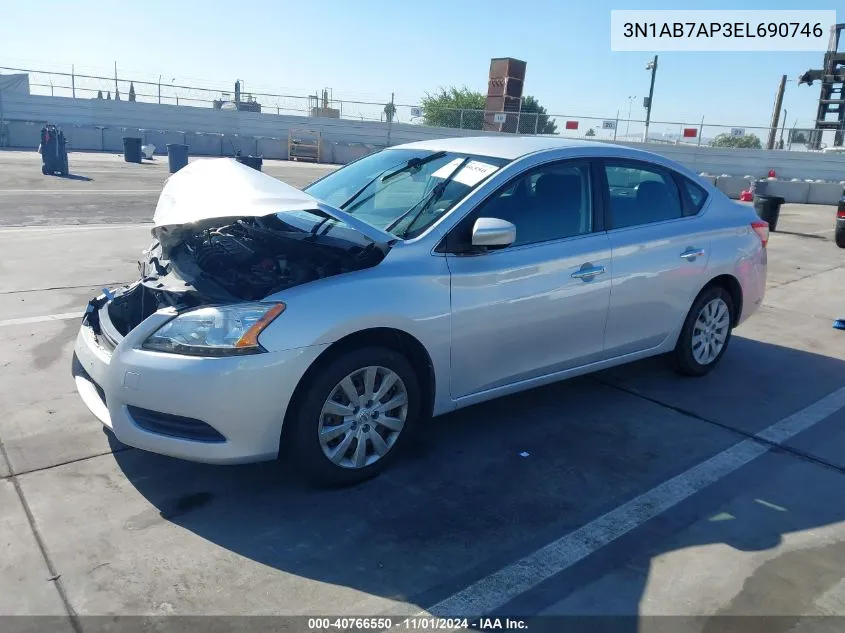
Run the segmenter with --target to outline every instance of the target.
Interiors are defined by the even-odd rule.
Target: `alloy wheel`
[[[730,311],[725,301],[718,296],[705,304],[699,313],[694,324],[691,340],[692,352],[695,361],[702,365],[708,365],[716,360],[725,346],[730,326]]]
[[[390,451],[404,428],[408,412],[408,393],[405,385],[397,373],[387,368],[379,366],[368,366],[350,373],[332,389],[321,410],[318,428],[320,446],[325,456],[336,465],[345,468],[360,469],[374,464]]]

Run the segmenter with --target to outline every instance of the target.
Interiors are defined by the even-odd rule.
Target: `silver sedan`
[[[764,297],[768,227],[748,206],[737,204],[684,167],[655,154],[624,147],[543,137],[490,136],[419,142],[386,149],[337,170],[301,191],[229,159],[197,160],[168,179],[154,214],[153,242],[140,261],[140,280],[90,300],[76,343],[73,367],[78,392],[94,414],[124,443],[153,452],[208,463],[242,463],[291,455],[314,479],[339,485],[372,477],[396,457],[423,419],[504,395],[663,353],[684,375],[701,376],[714,369],[727,350],[732,330],[757,309]]]

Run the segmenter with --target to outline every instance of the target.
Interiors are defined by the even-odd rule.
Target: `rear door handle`
[[[691,261],[699,257],[703,257],[705,255],[705,251],[703,249],[693,248],[689,248],[683,252],[680,257],[688,261]]]
[[[581,269],[571,274],[571,277],[575,279],[581,279],[584,281],[589,281],[599,275],[603,274],[607,271],[604,266],[592,266],[586,263]]]

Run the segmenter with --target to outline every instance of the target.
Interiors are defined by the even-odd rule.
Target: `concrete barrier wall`
[[[287,154],[286,139],[291,128],[317,129],[321,132],[324,143],[322,148],[323,160],[343,163],[366,152],[383,147],[413,141],[454,136],[494,135],[498,133],[397,123],[314,118],[173,105],[4,93],[2,118],[7,122],[9,147],[36,149],[40,124],[47,121],[64,126],[104,127],[103,142],[106,151],[122,151],[122,140],[117,144],[114,129],[175,131],[186,140],[192,134],[223,134],[221,155],[232,155],[232,148],[227,141],[238,137],[237,148],[243,144],[245,153],[254,153],[260,145],[258,138],[282,138],[283,154]],[[845,155],[834,155],[815,152],[799,152],[701,147],[680,145],[630,143],[631,146],[649,150],[678,161],[697,172],[763,177],[773,168],[780,178],[820,179],[836,181],[845,180]],[[216,143],[204,138],[190,151],[197,156],[207,151],[218,156]],[[81,135],[85,145],[92,143],[93,136]],[[165,148],[154,142],[162,153]]]
[[[734,199],[738,199],[742,191],[748,189],[752,181],[753,180],[734,176],[720,176],[716,178],[715,186],[729,197]]]
[[[212,134],[191,132],[185,134],[185,142],[189,147],[189,153],[192,155],[215,156],[222,156],[222,134]]]
[[[161,130],[141,130],[142,144],[151,144],[155,146],[155,155],[167,155],[166,144],[184,144],[186,140],[186,134],[182,132],[177,132]]]
[[[813,183],[808,189],[808,196],[806,202],[810,204],[818,204],[835,205],[843,194],[843,185],[836,183]]]
[[[24,149],[37,149],[40,138],[39,134],[40,130],[40,125],[27,121],[21,121],[9,120],[7,124],[9,146]]]
[[[257,147],[257,141],[255,136],[236,134],[224,134],[222,138],[222,147],[223,155],[230,156],[234,155],[238,152],[244,155],[251,155],[256,153]]]
[[[143,131],[138,128],[123,127],[117,128],[107,128],[103,129],[103,146],[105,151],[122,153],[124,149],[123,138],[128,137],[143,138]],[[72,146],[71,150],[78,149]]]
[[[768,181],[765,187],[765,194],[784,198],[784,201],[788,203],[807,203],[811,186],[811,183],[800,181],[796,182],[786,181]]]
[[[286,139],[263,137],[256,138],[257,154],[268,159],[287,159],[288,152]]]
[[[755,187],[755,194],[777,196],[782,197],[786,203],[816,204],[836,205],[843,194],[844,185],[837,183],[824,183],[801,181],[771,180],[757,180]]]

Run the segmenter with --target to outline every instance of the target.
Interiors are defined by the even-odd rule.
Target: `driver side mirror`
[[[507,247],[514,243],[516,236],[516,227],[510,222],[497,218],[481,217],[476,220],[473,226],[471,240],[472,246],[476,247],[499,248]]]

